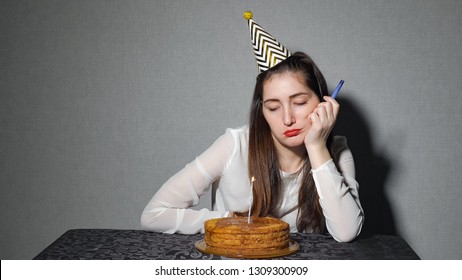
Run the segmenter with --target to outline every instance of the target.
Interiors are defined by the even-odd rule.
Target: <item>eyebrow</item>
[[[309,95],[309,93],[301,92],[300,93],[296,93],[290,96],[289,95],[289,99],[292,99],[302,95]],[[276,98],[272,98],[274,99],[268,99],[264,101],[263,102],[263,103],[272,102],[280,102],[280,100]]]

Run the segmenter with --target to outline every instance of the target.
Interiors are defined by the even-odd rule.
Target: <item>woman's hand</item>
[[[312,168],[316,168],[331,158],[326,146],[326,141],[334,126],[340,109],[340,106],[337,101],[329,96],[324,96],[324,102],[319,103],[318,105],[308,117],[311,122],[311,126],[306,135],[304,141],[306,148],[308,152]]]
[[[337,101],[329,96],[324,96],[325,102],[321,102],[308,117],[311,122],[311,127],[307,133],[304,141],[306,146],[314,146],[325,145],[326,141],[334,126],[339,112],[340,107]]]

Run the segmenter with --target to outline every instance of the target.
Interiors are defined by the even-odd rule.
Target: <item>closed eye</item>
[[[273,112],[279,109],[279,107],[274,107],[273,108],[269,108],[267,109],[271,112]]]

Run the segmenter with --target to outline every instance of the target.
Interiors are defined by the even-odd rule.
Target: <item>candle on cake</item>
[[[250,191],[249,202],[248,219],[248,223],[250,223],[251,210],[253,197],[253,184],[255,180],[256,179],[252,176],[251,180]]]

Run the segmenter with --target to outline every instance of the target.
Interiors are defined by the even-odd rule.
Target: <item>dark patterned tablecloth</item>
[[[203,234],[188,235],[176,234],[166,234],[134,230],[88,229],[75,229],[66,232],[34,258],[39,260],[48,259],[60,260],[69,259],[159,259],[163,260],[176,259],[227,259],[220,256],[202,253],[196,250],[194,245],[196,241],[203,239]],[[391,259],[419,259],[419,257],[405,241],[397,236],[385,235],[379,235],[361,236],[349,243],[338,243],[330,235],[316,234],[291,234],[291,238],[300,244],[300,250],[290,255],[278,259],[313,259],[317,260],[332,259],[342,260],[353,259],[365,260],[370,259],[376,260]]]

